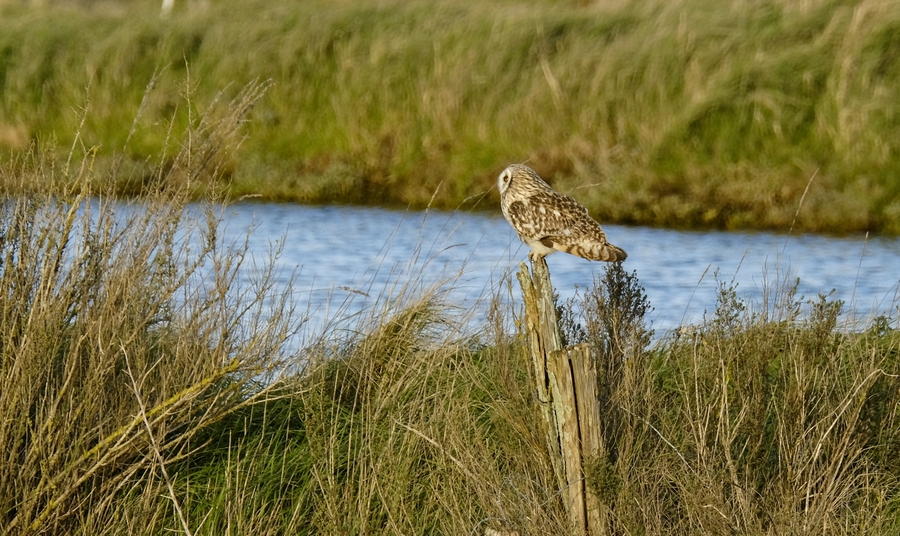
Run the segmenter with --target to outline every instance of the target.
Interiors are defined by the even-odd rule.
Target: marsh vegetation
[[[139,191],[134,182],[153,175],[148,160],[175,158],[164,124],[184,128],[224,88],[229,97],[251,78],[270,79],[275,83],[253,113],[248,140],[226,169],[232,194],[311,203],[369,203],[418,207],[496,207],[495,177],[508,163],[526,161],[559,190],[573,193],[605,222],[689,228],[758,228],[842,233],[857,231],[900,233],[900,153],[898,93],[900,89],[900,9],[886,0],[725,2],[711,0],[592,2],[546,0],[335,2],[316,0],[283,4],[253,0],[178,3],[171,17],[160,18],[158,2],[48,2],[45,8],[8,0],[0,2],[0,147],[16,150],[54,140],[69,148],[84,108],[91,109],[80,131],[87,146],[96,146],[98,166],[124,150],[130,171],[119,176],[121,191]],[[141,98],[152,79],[158,88],[147,101]],[[141,115],[133,137],[130,118]]]

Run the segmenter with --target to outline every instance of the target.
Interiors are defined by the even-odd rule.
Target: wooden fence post
[[[525,263],[521,263],[518,277],[523,293],[525,307],[531,375],[535,385],[546,436],[548,450],[574,534],[581,535],[601,535],[606,533],[600,501],[584,481],[584,463],[602,455],[603,449],[600,427],[600,407],[598,402],[596,373],[591,364],[589,345],[583,344],[563,349],[548,268],[544,259],[534,262],[531,274]]]

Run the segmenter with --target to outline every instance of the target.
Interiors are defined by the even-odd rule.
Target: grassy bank
[[[246,256],[247,243],[223,243],[218,226],[222,195],[215,190],[241,137],[240,126],[265,87],[251,83],[180,130],[164,130],[177,151],[171,159],[156,158],[133,203],[110,202],[132,170],[124,159],[113,158],[106,167],[71,159],[27,151],[0,166],[0,378],[0,535],[229,534],[484,534],[487,528],[527,535],[567,534],[566,517],[542,432],[525,358],[517,291],[499,284],[481,321],[447,300],[453,281],[431,287],[417,281],[386,291],[379,306],[333,324],[298,350],[284,345],[303,326],[304,312],[293,307],[291,289],[275,286],[277,259],[268,265]],[[612,264],[574,300],[559,304],[566,340],[590,343],[599,378],[606,456],[588,462],[587,483],[599,494],[610,533],[659,535],[734,534],[897,534],[900,526],[900,339],[896,318],[877,317],[859,331],[835,300],[799,298],[791,288],[771,289],[764,307],[749,310],[727,283],[720,286],[717,308],[703,322],[653,342],[644,318],[651,308],[636,275]],[[200,192],[207,196],[201,211],[183,209]]]
[[[286,4],[245,0],[180,5],[169,19],[160,19],[157,2],[102,3],[90,8],[55,5],[38,9],[7,1],[0,4],[0,146],[13,150],[54,140],[68,148],[84,107],[91,109],[81,131],[85,145],[98,147],[98,165],[118,150],[129,154],[127,190],[151,175],[147,160],[178,153],[162,126],[173,120],[176,130],[210,105],[224,86],[227,97],[249,79],[271,79],[274,85],[254,112],[247,143],[224,164],[234,194],[304,202],[496,207],[495,176],[508,163],[526,160],[562,190],[578,196],[602,221],[682,227],[763,228],[832,232],[869,231],[900,234],[900,105],[895,97],[900,91],[900,10],[887,0],[787,2],[719,2],[708,0],[609,2],[340,2],[315,1]],[[144,96],[151,79],[156,88]]]

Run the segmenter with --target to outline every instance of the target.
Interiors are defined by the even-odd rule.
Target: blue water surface
[[[500,214],[432,211],[423,212],[336,206],[316,207],[287,204],[241,203],[228,206],[222,214],[222,226],[230,240],[249,234],[250,253],[261,262],[280,247],[277,270],[285,285],[292,276],[292,293],[309,310],[312,326],[321,326],[325,319],[367,310],[400,291],[408,283],[424,288],[445,283],[448,298],[462,309],[473,311],[473,326],[482,317],[489,297],[496,292],[508,294],[506,282],[529,252]],[[814,300],[821,293],[844,301],[849,314],[863,323],[878,314],[897,315],[900,274],[900,240],[893,238],[870,238],[863,235],[840,237],[753,232],[687,231],[604,225],[610,241],[629,252],[623,267],[637,275],[653,308],[648,319],[657,334],[700,322],[714,311],[719,284],[733,287],[750,308],[761,312],[780,289],[794,285],[799,277],[798,296]],[[605,265],[560,253],[547,257],[554,286],[564,300],[591,286]],[[521,299],[515,282],[511,299]]]

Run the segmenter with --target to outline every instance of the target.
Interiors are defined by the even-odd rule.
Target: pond
[[[238,239],[249,231],[252,257],[266,260],[274,247],[283,247],[277,264],[283,283],[293,276],[294,298],[308,307],[312,326],[321,326],[324,321],[372,308],[410,281],[424,288],[444,282],[451,302],[475,313],[473,324],[478,325],[490,296],[514,274],[529,252],[500,214],[430,211],[424,212],[352,207],[316,207],[288,204],[240,203],[228,206],[221,221],[227,237]],[[653,308],[648,319],[657,334],[701,321],[715,310],[718,284],[732,285],[752,309],[766,307],[763,298],[799,280],[798,295],[815,300],[820,292],[844,301],[853,318],[863,322],[880,313],[896,316],[900,297],[900,240],[895,238],[837,237],[750,232],[686,231],[604,225],[610,241],[629,252],[623,267],[637,275]],[[605,265],[560,253],[547,257],[554,287],[565,300],[591,285]],[[513,299],[520,300],[517,283],[513,284]]]

